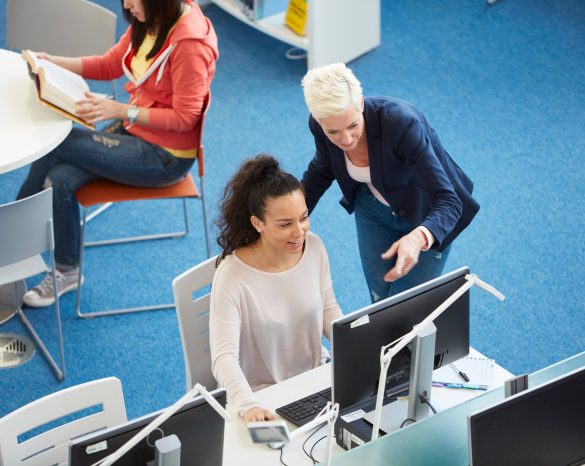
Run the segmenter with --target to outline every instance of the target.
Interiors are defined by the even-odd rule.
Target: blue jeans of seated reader
[[[405,276],[392,283],[383,281],[384,275],[395,265],[396,256],[388,260],[383,260],[381,256],[394,242],[410,232],[415,228],[401,217],[393,212],[391,208],[379,202],[364,183],[358,190],[355,199],[355,218],[359,250],[363,271],[370,294],[372,303],[411,288],[441,275],[445,265],[450,249],[450,245],[442,252],[432,249],[425,251],[421,251],[417,265]]]
[[[128,134],[119,122],[103,131],[91,131],[75,126],[65,140],[51,152],[33,163],[16,199],[26,198],[52,185],[53,189],[53,218],[55,238],[55,260],[59,270],[68,271],[79,265],[80,234],[80,209],[75,197],[76,190],[90,182],[99,178],[107,178],[123,184],[144,187],[158,187],[173,184],[187,174],[194,160],[177,158],[160,147]]]

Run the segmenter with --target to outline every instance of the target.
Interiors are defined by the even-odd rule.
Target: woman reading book
[[[42,53],[37,55],[88,79],[112,80],[125,75],[129,81],[125,88],[130,95],[128,104],[89,95],[78,103],[78,115],[89,123],[115,119],[116,123],[102,131],[92,131],[76,126],[61,144],[46,156],[33,163],[18,195],[19,199],[35,194],[48,186],[53,186],[54,201],[55,258],[58,270],[57,278],[59,295],[76,289],[79,271],[80,217],[75,195],[77,189],[95,179],[106,178],[125,184],[143,187],[159,187],[175,183],[188,173],[196,157],[196,129],[215,70],[215,63],[218,57],[217,38],[211,23],[191,0],[122,0],[124,15],[130,26],[115,46],[101,56],[79,57],[59,57]],[[41,283],[25,294],[24,303],[33,307],[47,306],[53,303],[55,295],[52,277],[48,273]]]
[[[326,250],[320,238],[309,231],[310,223],[301,184],[296,178],[280,169],[277,161],[269,156],[261,155],[244,162],[239,170],[227,184],[220,206],[219,230],[218,241],[223,250],[218,259],[218,266],[212,286],[210,312],[210,346],[213,374],[221,386],[226,388],[229,403],[246,422],[272,420],[274,415],[259,404],[253,392],[321,365],[327,356],[321,345],[323,334],[331,340],[331,322],[342,315],[334,294]]]

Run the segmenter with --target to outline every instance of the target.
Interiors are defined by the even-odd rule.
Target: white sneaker
[[[52,275],[49,271],[39,284],[24,294],[23,299],[24,303],[30,307],[45,307],[53,304],[55,300]],[[59,297],[66,293],[76,290],[78,286],[79,267],[66,272],[62,272],[56,269],[56,276],[58,287],[58,295]]]

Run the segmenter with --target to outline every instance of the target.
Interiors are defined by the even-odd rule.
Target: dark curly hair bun
[[[254,157],[244,160],[239,169],[227,183],[220,204],[220,215],[216,223],[218,227],[218,243],[223,250],[219,257],[218,262],[239,248],[256,241],[259,236],[258,232],[251,226],[250,217],[254,216],[264,220],[267,199],[280,197],[298,190],[303,190],[300,182],[292,175],[281,170],[278,160],[270,155],[260,154]]]

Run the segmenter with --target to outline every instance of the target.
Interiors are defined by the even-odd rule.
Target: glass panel
[[[543,383],[582,367],[585,366],[585,352],[583,352],[535,372],[529,375],[529,388],[535,387]]]
[[[411,466],[465,466],[469,464],[467,415],[480,410],[504,400],[504,388],[500,387],[430,417],[385,436],[375,441],[333,457],[332,462],[335,466],[353,466],[357,464],[366,464],[370,466],[402,466],[407,464]],[[581,367],[585,366],[585,352],[572,357],[529,375],[529,387],[533,387]]]

